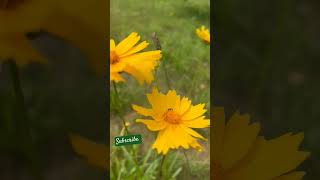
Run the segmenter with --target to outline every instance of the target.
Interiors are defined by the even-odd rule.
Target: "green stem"
[[[27,113],[27,108],[25,104],[25,101],[23,93],[21,86],[21,82],[19,76],[19,71],[14,61],[10,60],[9,62],[9,66],[12,79],[13,87],[13,89],[18,107],[18,111],[19,113],[17,119],[17,133],[19,133],[18,137],[20,144],[25,152],[22,152],[27,156],[27,160],[29,161],[31,165],[30,167],[33,175],[36,180],[40,180],[44,179],[43,176],[40,171],[39,161],[37,157],[37,154],[35,150],[35,143],[32,137],[31,130]]]
[[[163,178],[163,167],[166,156],[167,155],[163,155],[161,161],[159,172],[159,176],[160,180],[164,179]]]
[[[165,77],[168,89],[171,89],[170,79],[168,73],[167,69],[166,62],[164,59],[162,62],[165,75]],[[156,33],[154,33],[156,32],[152,33],[152,38],[155,46],[157,50],[161,50],[162,49],[160,41],[158,38]],[[156,72],[157,74],[157,71]]]
[[[117,83],[113,82],[113,85],[116,97],[117,98],[116,101],[119,106],[117,109],[118,116],[119,116],[122,121],[123,125],[125,129],[126,135],[130,134],[129,133],[128,129],[126,125],[126,121],[122,113],[122,108],[123,108],[122,106],[121,99],[120,99],[116,84]]]
[[[143,177],[143,173],[139,165],[137,152],[134,146],[132,146],[133,152],[133,154],[135,158],[134,159],[137,169],[138,169],[139,177]]]
[[[191,173],[191,169],[190,165],[189,160],[188,158],[185,150],[183,150],[184,156],[186,160],[187,165],[190,175]]]
[[[113,85],[115,93],[117,99],[116,100],[119,107],[118,106],[117,112],[119,116],[122,121],[126,134],[126,135],[130,134],[128,129],[126,125],[126,121],[123,115],[123,111],[122,111],[123,109],[122,102],[119,95],[116,83],[114,82],[113,81]],[[132,146],[133,153],[135,158],[134,159],[136,165],[139,173],[140,177],[142,177],[142,172],[139,165],[138,161],[137,154],[136,150],[134,146]]]

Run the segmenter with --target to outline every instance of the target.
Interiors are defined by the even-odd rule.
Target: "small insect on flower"
[[[110,81],[118,82],[125,81],[120,74],[124,72],[127,73],[137,79],[140,84],[144,84],[144,82],[149,83],[153,81],[154,77],[152,73],[153,69],[158,65],[158,61],[161,57],[161,51],[159,50],[143,52],[140,52],[148,46],[148,42],[144,41],[138,44],[140,37],[137,33],[133,32],[126,38],[117,45],[113,39],[110,40]]]
[[[173,89],[166,94],[159,93],[157,89],[154,87],[152,93],[147,95],[148,100],[152,107],[151,109],[144,108],[136,105],[132,105],[133,109],[139,114],[150,117],[152,119],[137,119],[136,122],[140,122],[146,125],[150,131],[159,131],[156,141],[153,144],[152,148],[157,150],[158,154],[167,154],[170,149],[176,149],[180,148],[188,149],[191,147],[199,151],[203,150],[202,149],[201,145],[198,143],[196,137],[205,141],[208,140],[191,128],[205,128],[210,126],[210,120],[205,118],[204,114],[206,111],[204,108],[205,104],[192,105],[190,100],[186,97],[180,98]]]
[[[196,33],[200,39],[201,39],[206,43],[210,44],[210,33],[208,29],[206,28],[204,27],[206,26],[201,26],[201,28],[196,29]]]

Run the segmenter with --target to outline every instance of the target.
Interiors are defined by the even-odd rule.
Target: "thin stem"
[[[123,125],[125,129],[126,135],[130,134],[129,133],[128,129],[126,125],[126,121],[124,117],[123,118],[122,110],[122,106],[121,99],[120,99],[116,84],[117,83],[113,82],[113,85],[115,93],[117,99],[116,100],[119,106],[117,110],[117,112],[119,116],[122,121]]]
[[[183,150],[184,156],[186,160],[187,165],[190,175],[191,173],[191,169],[190,165],[189,160],[188,158],[185,150]]]
[[[134,160],[138,170],[139,176],[139,177],[143,177],[143,171],[142,173],[141,169],[139,165],[137,152],[134,145],[133,147],[132,145],[133,152],[134,158],[135,156]]]
[[[123,117],[122,108],[123,108],[122,104],[118,91],[117,87],[115,82],[113,82],[113,85],[115,93],[117,100],[118,106],[119,106],[117,110],[118,114],[120,118],[121,120],[122,118],[123,125],[127,136],[129,133],[129,131],[127,127],[125,118]],[[139,165],[138,160],[137,154],[136,150],[134,146],[132,146],[133,153],[135,158],[134,159],[136,165],[139,173],[140,177],[142,177],[142,172]]]
[[[166,62],[164,59],[162,62],[165,75],[165,77],[168,89],[171,89],[171,86],[169,77],[167,69]],[[162,49],[160,41],[158,38],[156,33],[154,31],[152,34],[152,38],[154,43],[157,50],[161,50]],[[157,71],[156,72],[157,74]]]
[[[9,66],[12,79],[13,87],[13,89],[18,107],[19,116],[17,118],[18,122],[17,123],[17,133],[20,133],[17,138],[19,138],[22,143],[22,149],[26,151],[25,153],[26,153],[27,158],[31,165],[31,167],[30,167],[35,179],[40,180],[44,179],[43,176],[40,171],[39,161],[37,157],[37,154],[35,150],[35,143],[32,137],[31,130],[27,113],[27,108],[25,104],[25,101],[23,93],[21,86],[21,83],[19,75],[19,71],[14,61],[10,60],[9,62]]]
[[[161,161],[159,172],[159,176],[160,180],[163,179],[163,167],[166,156],[167,155],[163,155]]]

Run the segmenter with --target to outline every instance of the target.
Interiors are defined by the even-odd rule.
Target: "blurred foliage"
[[[274,137],[289,131],[305,131],[305,138],[303,148],[311,152],[311,156],[301,168],[307,171],[305,179],[319,179],[320,160],[318,155],[320,151],[320,110],[320,86],[318,82],[320,74],[319,67],[320,50],[319,39],[320,24],[317,20],[320,16],[319,10],[320,6],[319,1],[311,0],[306,1],[288,0],[280,1],[276,0],[264,1],[247,0],[243,1],[229,0],[218,0],[213,7],[213,23],[214,55],[213,82],[212,86],[214,92],[213,97],[215,105],[224,106],[229,113],[237,109],[254,115],[253,119],[261,121],[263,131],[270,137]]]
[[[101,128],[106,126],[106,94],[105,81],[102,76],[97,76],[88,65],[86,60],[78,49],[73,48],[62,41],[44,34],[32,40],[33,46],[35,47],[48,57],[49,65],[44,65],[32,64],[20,70],[21,85],[24,93],[30,121],[30,125],[33,139],[37,145],[37,151],[43,170],[46,179],[56,179],[57,176],[61,179],[100,179],[105,176],[103,171],[96,170],[88,166],[85,161],[79,160],[72,150],[67,134],[69,131],[80,133],[84,136],[89,137],[97,142],[105,142],[107,136],[105,128]],[[0,74],[0,151],[2,155],[0,157],[0,162],[3,162],[0,168],[0,179],[13,179],[17,176],[24,179],[30,179],[29,174],[25,168],[28,166],[23,158],[19,154],[20,150],[15,150],[22,142],[21,137],[17,137],[17,122],[26,120],[18,118],[18,112],[16,112],[16,100],[13,91],[9,68],[8,64],[2,64]]]
[[[138,150],[137,146],[133,146],[132,148],[128,148],[124,146],[119,147],[113,149],[113,153],[111,155],[111,160],[112,164],[110,172],[111,176],[111,179],[116,179],[137,180],[135,179],[147,180],[160,179],[158,178],[169,180],[175,180],[178,175],[182,171],[181,162],[177,161],[179,157],[177,153],[170,153],[163,161],[163,157],[157,156],[155,152],[151,148],[147,151],[146,156],[141,157],[138,161],[134,158],[138,156],[137,151]],[[162,166],[162,175],[159,170]]]

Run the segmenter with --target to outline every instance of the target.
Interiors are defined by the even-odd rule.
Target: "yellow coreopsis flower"
[[[106,37],[108,30],[108,26],[103,17],[107,17],[107,1],[103,0],[80,1],[74,0],[19,0],[0,0],[0,32],[1,36],[11,36],[12,33],[16,34],[19,33],[19,38],[30,32],[36,32],[41,30],[49,33],[69,42],[80,49],[87,57],[96,71],[104,74],[106,71],[106,62],[107,56],[105,52],[107,49],[106,43],[107,41]],[[30,63],[29,57],[33,55],[24,54],[24,52],[32,46],[25,44],[29,47],[18,47],[21,49],[15,49],[16,54],[20,54],[20,58],[26,55],[26,57],[23,63],[26,64]],[[22,44],[28,40],[26,38],[20,40],[25,41],[18,44]],[[8,42],[0,40],[3,45]],[[16,61],[16,56],[11,58]],[[3,51],[11,51],[12,47],[8,50]]]
[[[48,16],[50,12],[51,5],[50,1],[36,0],[21,1],[13,0],[0,0],[0,63],[9,60],[9,59],[15,61],[17,65],[22,66],[28,64],[32,62],[46,62],[45,58],[38,54],[36,50],[32,47],[25,35],[28,32],[41,30],[40,25]]]
[[[71,0],[54,0],[55,4],[53,11],[47,19],[42,23],[41,28],[45,31],[56,36],[61,38],[67,41],[71,44],[78,48],[82,51],[89,61],[91,66],[100,74],[105,74],[107,62],[106,63],[107,55],[105,52],[107,51],[107,41],[108,25],[105,18],[109,16],[107,6],[108,8],[108,1],[102,0],[91,0],[87,1]]]
[[[303,139],[303,133],[293,134],[289,133],[271,140],[266,140],[262,137],[258,135],[260,128],[259,123],[249,123],[250,116],[246,114],[241,116],[238,112],[233,115],[226,125],[223,108],[215,108],[213,111],[213,120],[215,125],[212,132],[213,139],[212,140],[212,160],[211,165],[213,168],[212,178],[216,180],[301,180],[305,172],[294,171],[294,169],[308,157],[309,153],[298,150],[300,144]]]
[[[150,83],[153,81],[154,77],[152,73],[153,69],[157,66],[158,62],[157,62],[161,57],[161,51],[157,50],[144,52],[140,52],[148,46],[148,42],[144,41],[138,44],[140,37],[137,33],[133,32],[126,38],[116,45],[115,41],[112,38],[110,41],[110,80],[116,82],[125,81],[119,73],[125,72],[131,75],[141,84],[145,83]]]
[[[159,93],[157,89],[154,87],[152,93],[147,95],[148,100],[151,105],[151,109],[144,108],[136,105],[132,105],[133,109],[138,113],[144,116],[150,117],[150,119],[137,119],[136,122],[140,122],[146,125],[150,131],[159,131],[157,138],[152,147],[154,149],[156,149],[159,154],[167,154],[170,149],[177,149],[181,147],[185,149],[189,149],[191,147],[201,151],[202,149],[196,138],[207,140],[204,137],[191,128],[205,128],[210,126],[210,120],[205,118],[204,114],[206,111],[204,108],[205,104],[192,105],[190,100],[186,97],[180,98],[173,89],[166,94]]]
[[[52,1],[48,0],[0,0],[0,33],[23,33],[40,30],[40,25],[48,16],[52,7]]]
[[[201,28],[196,29],[196,33],[200,39],[202,39],[204,42],[209,44],[210,42],[210,33],[208,29],[206,28],[204,27],[206,26],[201,26]]]

